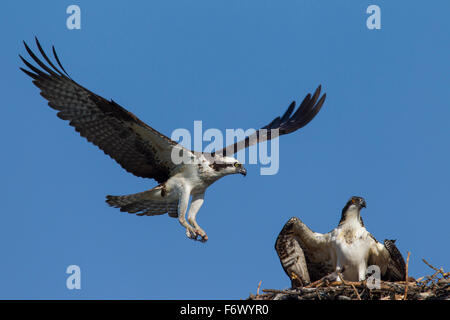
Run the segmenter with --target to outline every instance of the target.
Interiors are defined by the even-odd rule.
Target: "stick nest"
[[[304,287],[281,290],[271,289],[263,289],[261,295],[259,291],[261,283],[259,283],[256,295],[250,294],[249,300],[450,300],[450,272],[444,272],[443,268],[438,269],[429,264],[424,258],[424,263],[434,270],[433,274],[416,279],[410,278],[406,281],[390,282],[381,280],[379,289],[369,289],[365,281],[355,282],[344,281],[340,276],[341,281],[330,282],[327,276]]]

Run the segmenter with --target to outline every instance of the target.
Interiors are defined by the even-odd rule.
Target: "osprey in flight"
[[[120,196],[107,196],[106,203],[125,212],[134,213],[140,216],[148,216],[165,214],[177,218],[186,231],[188,238],[205,242],[208,238],[205,232],[196,222],[196,215],[203,203],[205,191],[213,182],[227,175],[239,173],[246,176],[246,169],[232,156],[238,151],[260,142],[274,138],[271,134],[271,129],[279,130],[277,136],[294,132],[309,123],[316,115],[323,105],[326,95],[320,96],[320,85],[312,96],[308,94],[295,112],[295,102],[292,102],[283,116],[275,118],[272,122],[241,141],[213,153],[204,153],[188,150],[144,123],[131,113],[113,101],[109,101],[85,88],[72,80],[63,67],[53,47],[53,54],[59,68],[49,59],[36,38],[37,47],[46,63],[37,57],[24,41],[26,51],[39,67],[33,65],[19,55],[23,62],[30,70],[19,68],[33,79],[33,83],[41,90],[41,95],[49,101],[48,105],[58,111],[57,116],[64,120],[68,120],[70,125],[85,138],[97,146],[116,161],[127,171],[139,177],[156,179],[159,185],[150,190],[135,194]],[[172,154],[182,154],[193,161],[176,163],[171,159]],[[191,197],[191,204],[188,212],[188,204]]]
[[[326,234],[322,234],[311,231],[300,219],[293,217],[285,224],[276,241],[275,248],[285,271],[291,280],[292,287],[299,287],[320,279],[336,271],[341,271],[345,280],[352,281],[361,281],[366,279],[367,266],[376,265],[380,268],[381,280],[392,281],[401,281],[406,279],[406,269],[404,259],[395,245],[395,240],[385,240],[384,245],[380,243],[366,230],[360,213],[361,209],[367,207],[364,199],[360,197],[352,197],[342,210],[342,215],[337,228]]]

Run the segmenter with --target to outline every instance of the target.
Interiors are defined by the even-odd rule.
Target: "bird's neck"
[[[364,227],[364,223],[363,222],[360,214],[360,210],[356,208],[349,208],[349,209],[342,212],[341,221],[340,219],[338,227],[344,227],[357,228]]]

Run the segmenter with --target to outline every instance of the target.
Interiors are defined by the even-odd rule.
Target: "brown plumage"
[[[24,41],[25,47],[30,56],[43,70],[39,69],[20,56],[22,60],[31,71],[21,68],[20,69],[32,78],[34,83],[41,91],[41,95],[47,100],[50,107],[58,111],[57,116],[64,120],[70,121],[70,125],[85,138],[97,146],[121,165],[127,171],[137,176],[145,178],[153,178],[161,183],[167,180],[174,167],[170,158],[170,150],[178,145],[167,137],[147,125],[130,112],[111,100],[109,101],[85,88],[71,79],[62,66],[53,47],[53,54],[61,70],[56,67],[47,56],[36,37],[36,44],[47,65],[38,58]]]
[[[278,236],[275,245],[275,249],[279,257],[284,270],[291,280],[293,287],[297,287],[301,283],[306,284],[317,280],[333,272],[334,268],[329,251],[323,248],[327,246],[327,239],[320,237],[316,237],[314,232],[305,225],[298,217],[293,217],[288,220]],[[299,277],[301,281],[294,278]]]
[[[398,249],[395,244],[396,240],[392,240],[384,239],[384,245],[388,251],[390,255],[390,261],[387,269],[385,278],[389,281],[405,281],[406,275],[406,265],[404,259],[402,255]]]
[[[107,196],[107,203],[123,211],[140,215],[157,215],[167,213],[173,217],[178,217],[179,222],[186,230],[186,234],[189,238],[204,241],[208,239],[205,232],[196,221],[196,216],[203,203],[205,190],[218,179],[231,174],[241,174],[245,176],[248,171],[234,158],[188,150],[139,120],[136,116],[119,105],[112,100],[108,100],[90,91],[71,79],[61,64],[54,48],[53,55],[59,68],[49,59],[36,38],[36,45],[43,59],[39,59],[24,41],[25,49],[38,68],[19,55],[23,62],[30,70],[19,68],[33,79],[33,83],[41,90],[41,95],[47,100],[50,107],[58,111],[57,116],[66,121],[82,136],[97,146],[117,162],[127,171],[139,177],[155,179],[160,185],[148,191],[124,196]],[[298,110],[292,115],[296,103],[291,104],[283,116],[277,118],[262,129],[279,129],[280,135],[296,131],[311,121],[319,111],[325,99],[325,94],[320,98],[320,85],[313,96],[308,94]],[[244,147],[266,140],[274,138],[270,132],[266,135],[260,130],[245,140]],[[172,155],[178,155],[187,162],[178,162],[172,159]]]
[[[264,141],[270,140],[279,136],[291,133],[305,126],[317,115],[326,99],[326,94],[323,94],[320,98],[321,86],[319,85],[312,96],[309,93],[304,99],[295,113],[292,114],[295,108],[296,102],[294,101],[290,104],[283,116],[275,118],[272,122],[258,130],[254,133],[244,139],[215,152],[217,154],[230,156],[236,153],[240,150]],[[272,137],[271,130],[278,130],[278,135]]]
[[[398,281],[405,280],[406,269],[404,260],[393,240],[385,240],[384,245],[380,243],[365,229],[359,210],[367,205],[362,197],[352,197],[343,209],[341,219],[337,228],[326,234],[317,233],[308,228],[300,219],[293,217],[285,224],[276,240],[275,249],[280,259],[281,265],[291,281],[292,287],[299,287],[322,278],[335,272],[338,268],[347,267],[343,261],[339,262],[339,256],[349,259],[362,259],[367,259],[367,265],[379,265],[381,273],[381,280],[390,281]],[[367,256],[363,258],[358,254],[367,250]],[[345,268],[344,277],[346,272],[353,271]],[[356,268],[352,264],[350,268]],[[354,277],[354,273],[348,273]],[[352,282],[359,279],[351,279]]]

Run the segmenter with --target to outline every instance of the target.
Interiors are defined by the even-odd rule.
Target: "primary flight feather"
[[[203,203],[205,190],[214,182],[227,175],[239,173],[246,176],[246,169],[232,155],[242,149],[254,144],[296,131],[311,121],[320,110],[325,100],[325,93],[320,97],[320,85],[313,95],[308,94],[295,112],[295,101],[290,105],[284,115],[276,118],[269,124],[258,130],[244,140],[213,153],[204,153],[188,150],[138,119],[135,115],[123,108],[112,100],[108,100],[90,91],[71,79],[63,67],[53,46],[53,53],[57,66],[49,59],[36,37],[36,45],[46,63],[37,57],[24,41],[25,48],[31,58],[39,67],[32,64],[19,55],[23,62],[30,69],[19,68],[33,79],[33,83],[41,90],[41,95],[47,100],[50,107],[58,111],[57,116],[70,124],[82,136],[97,146],[129,172],[139,177],[155,179],[160,185],[140,193],[122,196],[107,196],[107,203],[123,211],[140,215],[159,215],[167,213],[172,217],[176,217],[185,229],[188,237],[195,240],[206,241],[208,238],[205,232],[196,222],[196,215]],[[194,161],[177,163],[172,160],[173,153],[181,154]],[[277,135],[272,137],[271,130],[260,129],[276,129]],[[188,211],[188,203],[191,198],[191,203]]]

